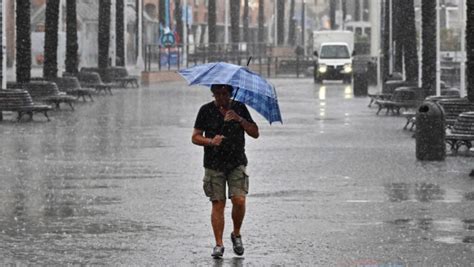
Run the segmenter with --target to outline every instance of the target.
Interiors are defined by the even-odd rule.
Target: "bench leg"
[[[73,106],[72,102],[68,102],[69,107],[70,106],[72,111],[74,111],[75,110]]]
[[[44,115],[47,119],[47,121],[50,121],[50,119],[47,113],[47,111],[44,111],[43,113]]]
[[[91,102],[94,102],[92,95],[93,94],[88,94],[89,98],[90,98]]]
[[[111,96],[112,94],[113,96],[112,91],[110,87],[107,87],[107,90]]]
[[[3,121],[3,111],[0,110],[0,121]]]
[[[411,118],[407,117],[407,121],[404,127],[402,128],[405,130],[407,130],[407,128],[410,122]]]
[[[380,115],[379,114],[383,107],[381,107],[383,106],[379,104],[378,108],[378,112],[377,110],[376,115]]]

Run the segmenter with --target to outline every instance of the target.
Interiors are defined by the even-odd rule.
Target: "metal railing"
[[[249,67],[253,70],[268,77],[275,76],[294,76],[299,77],[307,71],[308,67],[313,66],[313,59],[309,56],[273,56],[274,46],[267,43],[232,43],[228,44],[220,43],[200,45],[189,45],[165,46],[153,44],[146,45],[145,50],[145,71],[178,70],[182,68],[200,64],[219,61],[233,63],[239,65],[245,64],[251,55],[252,61]]]

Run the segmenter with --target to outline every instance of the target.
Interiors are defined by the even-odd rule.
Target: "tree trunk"
[[[31,76],[31,39],[30,16],[30,1],[18,0],[16,2],[16,57],[17,61],[16,72],[16,78],[17,82],[22,83],[29,83]]]
[[[277,26],[277,32],[278,30],[277,39],[277,44],[279,45],[283,45],[284,43],[284,32],[285,32],[284,28],[285,4],[285,0],[277,0],[277,19],[278,17]]]
[[[208,0],[208,39],[209,47],[210,51],[214,51],[217,36],[216,27],[216,0]]]
[[[233,50],[233,51],[237,51],[238,49],[238,44],[240,41],[239,27],[240,21],[240,1],[230,1],[230,13],[231,33],[231,39]]]
[[[467,84],[466,82],[467,90],[467,96],[470,102],[474,102],[474,1],[466,1],[466,13],[467,11],[466,18],[466,48],[467,60],[466,64],[467,68],[466,70]],[[465,90],[462,87],[461,90]]]
[[[99,3],[98,34],[98,67],[101,72],[105,72],[105,70],[109,65],[109,53],[110,31],[110,18],[111,4],[111,0],[100,0]]]
[[[67,0],[66,5],[66,14],[67,12],[66,21],[66,56],[65,65],[67,73],[76,74],[78,71],[78,49],[77,26],[76,0]]]
[[[251,42],[250,41],[249,30],[249,0],[244,0],[244,5],[243,16],[242,21],[243,19],[243,41],[247,43]]]
[[[355,1],[354,6],[355,4],[354,10],[355,8],[354,15],[355,13],[354,20],[355,21],[359,21],[361,20],[360,11],[361,7],[360,6],[360,0],[353,0]]]
[[[57,61],[58,37],[59,4],[59,0],[48,0],[46,3],[45,26],[45,33],[44,54],[44,58],[43,77],[49,79],[56,78],[58,70]]]
[[[391,0],[385,0],[384,3],[383,11],[384,25],[383,30],[384,28],[383,35],[383,81],[387,80],[390,74],[390,41],[390,3]]]
[[[176,27],[177,37],[176,44],[181,44],[181,43],[183,40],[183,22],[182,18],[183,18],[182,12],[181,1],[179,0],[175,0],[175,13]]]
[[[422,0],[422,69],[422,85],[424,97],[436,94],[436,60],[437,56],[436,45],[436,2],[432,0]]]
[[[403,48],[404,41],[404,37],[406,33],[404,32],[405,16],[402,12],[403,12],[403,8],[400,3],[405,1],[403,0],[398,0],[401,2],[396,2],[392,0],[393,2],[392,10],[393,14],[392,29],[394,43],[393,44],[395,54],[394,55],[394,67],[393,71],[403,73],[403,58],[404,46]]]
[[[264,5],[265,1],[263,0],[259,0],[258,13],[258,41],[259,43],[263,43],[265,41],[265,37],[264,34],[265,34],[264,30],[265,18],[264,10]]]
[[[292,46],[294,46],[296,43],[296,22],[294,18],[295,12],[295,0],[291,0],[290,5],[289,23],[288,38],[288,44]]]
[[[332,30],[335,30],[336,28],[336,15],[335,17],[336,11],[336,0],[328,0],[330,1],[329,5],[330,4],[329,10],[330,14],[330,26]],[[357,0],[356,0],[356,4],[357,2]]]
[[[164,28],[166,25],[166,0],[159,0],[159,3],[158,14],[160,26]]]
[[[125,39],[124,32],[125,28],[124,21],[124,8],[125,8],[124,4],[124,0],[116,0],[116,45],[115,43],[116,49],[116,55],[117,59],[116,64],[118,66],[125,66]]]
[[[401,6],[403,11],[402,14],[404,14],[403,32],[402,37],[403,43],[406,80],[416,82],[418,81],[418,60],[416,36],[415,13],[414,0],[403,0],[400,6]]]

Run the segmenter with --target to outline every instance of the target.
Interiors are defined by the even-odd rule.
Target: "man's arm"
[[[194,128],[192,135],[192,143],[196,145],[203,146],[219,146],[221,143],[224,136],[220,135],[217,135],[212,138],[213,139],[204,137],[203,132],[202,130]]]
[[[247,121],[246,119],[240,116],[233,110],[229,110],[226,114],[224,120],[227,121],[232,120],[237,121],[248,135],[256,139],[259,137],[259,131],[258,127],[255,123]]]

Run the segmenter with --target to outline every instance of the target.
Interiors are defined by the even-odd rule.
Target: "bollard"
[[[416,115],[416,156],[418,160],[435,161],[440,161],[444,160],[446,155],[445,134],[445,123],[444,110],[437,102],[426,101],[421,105],[419,106]]]

